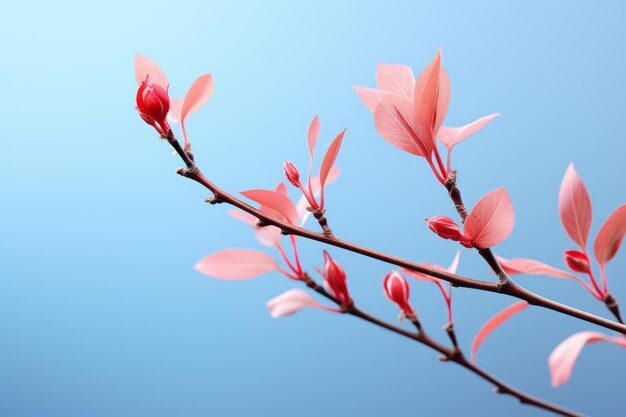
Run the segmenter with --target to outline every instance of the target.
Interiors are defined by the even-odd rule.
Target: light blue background
[[[173,173],[179,162],[136,113],[133,53],[140,52],[159,62],[170,78],[172,95],[181,97],[196,76],[212,70],[216,85],[213,99],[188,121],[197,161],[212,178],[231,191],[273,186],[282,179],[281,163],[287,157],[303,168],[307,164],[306,130],[313,115],[320,114],[320,151],[344,125],[349,129],[338,162],[345,172],[328,190],[329,218],[339,236],[417,260],[448,265],[458,247],[434,237],[423,224],[423,216],[454,213],[445,193],[428,172],[424,162],[389,145],[375,132],[372,117],[349,86],[373,86],[377,62],[403,63],[421,71],[442,44],[452,83],[452,101],[446,124],[457,126],[494,111],[504,115],[458,148],[453,159],[467,203],[472,204],[486,191],[506,185],[515,203],[517,221],[514,234],[496,250],[504,257],[528,256],[562,267],[561,252],[573,246],[562,229],[556,211],[558,186],[569,162],[575,161],[595,204],[593,234],[612,210],[625,201],[624,79],[626,6],[620,2],[488,2],[262,2],[56,2],[4,3],[0,28],[2,149],[0,156],[0,415],[10,417],[61,416],[359,416],[547,415],[491,393],[491,387],[456,366],[437,362],[433,352],[354,319],[311,310],[281,321],[269,318],[264,302],[294,285],[277,274],[237,283],[215,281],[198,274],[192,267],[205,254],[227,247],[259,247],[247,227],[225,216],[226,208],[204,205],[205,190]],[[480,351],[479,362],[497,375],[536,395],[593,415],[619,415],[623,405],[626,352],[613,345],[599,344],[586,348],[569,384],[555,390],[550,387],[546,356],[567,335],[595,327],[533,307],[515,318],[491,337]],[[361,306],[392,321],[398,312],[383,298],[379,283],[390,267],[332,248],[333,255],[347,268],[353,296]],[[461,289],[455,293],[456,324],[461,342],[467,349],[484,320],[513,300]],[[517,280],[537,292],[606,316],[603,307],[572,282],[529,276]],[[429,331],[443,341],[444,306],[434,286],[412,281],[413,298]],[[610,288],[626,304],[626,256],[622,252],[609,267]],[[489,279],[488,270],[474,252],[463,251],[459,273]],[[302,241],[303,258],[308,267],[321,263],[321,245]]]

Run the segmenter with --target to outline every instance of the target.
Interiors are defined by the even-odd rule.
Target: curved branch
[[[256,217],[264,225],[270,225],[280,228],[284,234],[290,234],[321,242],[372,258],[445,280],[457,287],[470,288],[488,292],[505,294],[526,301],[530,304],[553,310],[597,325],[626,335],[626,325],[547,299],[531,292],[519,286],[510,279],[493,282],[474,279],[426,266],[389,254],[382,252],[341,239],[335,236],[330,236],[308,230],[289,223],[278,220],[262,212],[223,190],[205,176],[195,163],[191,154],[184,151],[170,129],[167,140],[180,156],[187,167],[176,170],[178,174],[198,182],[214,194],[212,198],[206,200],[212,204],[226,203],[238,208]]]

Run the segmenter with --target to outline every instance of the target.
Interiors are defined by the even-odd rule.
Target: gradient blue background
[[[351,318],[311,310],[280,321],[269,318],[263,303],[294,285],[276,274],[245,282],[220,282],[200,275],[192,267],[202,256],[225,247],[259,247],[247,227],[225,216],[226,207],[210,207],[202,202],[206,194],[198,185],[173,174],[179,162],[134,111],[133,53],[139,52],[156,60],[167,71],[173,96],[182,96],[196,76],[212,70],[216,85],[213,99],[188,121],[197,159],[211,177],[230,191],[273,186],[282,179],[281,162],[288,157],[302,167],[307,161],[306,128],[315,113],[321,120],[320,149],[345,125],[349,129],[338,162],[344,174],[328,191],[329,217],[338,235],[413,259],[448,265],[457,245],[436,239],[423,224],[423,216],[454,213],[446,195],[420,160],[389,145],[376,134],[371,116],[349,85],[373,86],[378,62],[411,64],[416,73],[431,60],[440,44],[452,82],[452,101],[446,124],[457,126],[494,111],[504,115],[458,148],[454,157],[466,201],[471,205],[486,191],[506,185],[515,203],[517,222],[513,235],[496,250],[504,257],[532,257],[562,267],[561,252],[572,247],[557,218],[557,191],[566,166],[574,160],[594,200],[594,233],[611,211],[626,200],[624,184],[625,4],[620,2],[463,2],[265,2],[255,5],[240,2],[92,1],[4,3],[0,29],[2,149],[0,159],[0,415],[10,417],[61,416],[337,416],[428,415],[537,416],[546,414],[491,393],[491,387],[458,367],[437,362],[434,352]],[[619,415],[623,401],[626,352],[614,345],[598,344],[585,349],[568,385],[551,389],[546,356],[564,337],[593,326],[540,309],[529,309],[496,332],[480,350],[479,363],[522,389],[592,415]],[[393,321],[398,311],[383,298],[379,283],[390,267],[333,248],[332,253],[348,269],[351,291],[360,306]],[[454,294],[458,338],[467,347],[484,320],[513,300],[461,289]],[[575,283],[528,275],[517,280],[537,292],[606,316],[604,309]],[[413,281],[412,290],[427,329],[443,341],[444,306],[434,286]],[[626,256],[622,252],[609,267],[610,288],[626,304]],[[474,252],[463,251],[459,273],[488,279],[490,273]],[[320,244],[301,243],[305,264],[321,264]]]

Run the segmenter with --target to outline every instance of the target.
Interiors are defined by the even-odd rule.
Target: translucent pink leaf
[[[295,205],[293,203],[289,198],[279,191],[257,189],[240,192],[241,194],[258,203],[263,207],[270,210],[270,214],[277,216],[281,219],[290,223],[296,225],[298,220],[298,216]]]
[[[418,156],[423,156],[430,155],[431,148],[427,148],[418,135],[420,134],[420,129],[414,116],[412,103],[408,100],[399,96],[390,94],[382,97],[379,102],[374,112],[374,119],[376,128],[380,135],[387,141],[393,145],[405,151]]]
[[[513,230],[514,224],[514,211],[512,202],[507,192],[504,188],[499,188],[488,193],[480,199],[471,211],[465,223],[464,234],[474,246],[480,249],[493,246],[501,242],[507,238]]]
[[[214,82],[211,73],[207,73],[197,78],[189,89],[184,99],[181,111],[180,121],[185,143],[188,144],[185,126],[185,122],[188,116],[202,107],[211,96],[214,88]]]
[[[158,64],[146,57],[136,53],[135,58],[135,73],[137,82],[139,85],[149,77],[149,81],[158,85],[167,91],[169,84],[167,79],[164,73]]]
[[[611,337],[595,331],[583,331],[575,334],[569,337],[559,344],[550,355],[548,361],[551,377],[552,386],[556,387],[568,381],[576,361],[583,347],[587,344],[603,341],[607,341],[626,348],[626,340],[623,336],[617,337]]]
[[[583,250],[586,246],[587,240],[592,218],[592,207],[588,192],[584,184],[574,168],[573,164],[570,164],[566,172],[561,184],[559,196],[559,212],[562,223],[567,233],[573,241],[579,245]]]
[[[326,184],[329,174],[333,166],[341,146],[346,129],[343,129],[337,136],[330,145],[322,162],[319,175],[320,179],[321,191],[321,201],[320,203],[321,207],[324,207],[324,188]]]
[[[478,332],[473,342],[471,349],[472,361],[476,364],[476,358],[477,350],[488,336],[498,327],[514,315],[528,306],[527,301],[522,301],[514,304],[503,310],[495,315],[490,319],[485,324]]]
[[[310,125],[308,132],[308,143],[310,151],[311,157],[311,163],[314,156],[314,152],[316,145],[317,139],[319,134],[320,126],[319,120],[317,114],[313,119]]]
[[[181,119],[181,114],[182,110],[183,100],[179,99],[171,99],[170,102],[170,109],[168,115],[168,117],[172,123],[180,123]]]
[[[596,259],[601,266],[603,266],[615,256],[621,244],[626,232],[626,203],[616,209],[607,219],[601,228],[596,237],[594,244],[594,252]]]
[[[376,75],[377,83],[379,89],[385,91],[405,97],[411,101],[413,100],[415,80],[413,73],[410,67],[405,65],[399,65],[380,63],[378,66]]]
[[[506,259],[499,256],[495,256],[504,270],[508,275],[521,274],[543,275],[560,278],[576,278],[575,276],[568,272],[535,260],[522,258]]]
[[[450,98],[450,83],[447,73],[443,68],[441,64],[441,48],[433,60],[422,72],[415,83],[414,102],[414,109],[417,121],[421,127],[421,136],[427,148],[432,150],[435,145],[435,134],[439,129],[446,115]]]
[[[230,249],[217,252],[207,256],[198,262],[195,266],[196,270],[210,277],[227,280],[234,280],[247,279],[255,277],[271,271],[280,271],[280,267],[271,256],[263,252],[247,249]]]
[[[365,87],[353,86],[352,88],[354,89],[366,106],[371,112],[374,112],[381,98],[390,93],[377,89],[369,88]]]
[[[280,244],[281,231],[278,227],[270,226],[259,227],[257,224],[258,219],[255,217],[247,213],[240,210],[231,210],[227,212],[232,217],[245,223],[252,227],[255,231],[255,237],[260,243],[266,246],[275,247]]]
[[[300,220],[300,226],[304,226],[305,223],[311,213],[311,212],[306,209],[309,205],[308,200],[303,195],[298,202],[296,206],[297,213]],[[311,186],[314,198],[318,196],[321,191],[321,184],[319,176],[315,176],[311,181]],[[327,185],[335,181],[339,176],[341,172],[340,168],[336,167],[333,167],[328,174],[326,181],[326,185]]]
[[[447,269],[446,267],[446,271],[453,274],[456,274],[460,258],[461,251],[459,250],[458,250],[452,263],[451,264]]]
[[[281,194],[286,197],[288,197],[288,191],[286,186],[285,183],[281,182],[277,185],[277,186],[275,190],[276,192]]]
[[[466,125],[459,127],[451,127],[441,126],[438,131],[437,135],[441,141],[447,147],[449,151],[456,145],[462,141],[487,125],[492,120],[501,114],[495,113],[483,117]]]
[[[300,289],[292,289],[268,301],[266,305],[270,313],[271,317],[276,318],[289,316],[307,307],[317,308],[329,311],[338,312],[338,310],[324,306],[317,302],[306,292]]]

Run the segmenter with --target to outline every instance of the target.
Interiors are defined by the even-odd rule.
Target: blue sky
[[[302,167],[307,163],[306,130],[315,113],[321,118],[320,150],[344,127],[348,128],[338,163],[343,176],[328,189],[328,214],[333,228],[342,237],[415,260],[448,265],[458,246],[435,238],[422,222],[425,216],[454,213],[444,191],[432,178],[424,161],[391,147],[376,133],[372,117],[349,86],[373,86],[378,62],[407,64],[420,72],[441,45],[452,83],[452,98],[446,124],[458,126],[495,111],[504,115],[455,150],[454,160],[465,199],[471,206],[483,193],[505,185],[516,207],[516,228],[508,240],[494,249],[503,257],[532,257],[562,268],[562,251],[572,248],[556,214],[558,187],[567,166],[573,161],[591,193],[594,210],[593,234],[612,210],[625,201],[623,128],[625,5],[620,2],[461,1],[369,2],[125,2],[37,2],[4,4],[4,23],[0,28],[3,146],[0,156],[0,232],[0,414],[8,416],[307,416],[454,415],[546,415],[491,393],[491,387],[455,366],[439,363],[432,352],[352,318],[311,310],[283,320],[271,320],[263,304],[294,285],[277,274],[235,283],[212,280],[197,273],[192,266],[204,255],[226,247],[259,248],[247,227],[226,216],[226,207],[207,207],[205,190],[173,173],[179,162],[136,113],[133,56],[137,51],[159,62],[169,77],[173,96],[182,96],[196,76],[211,70],[216,89],[209,103],[190,118],[188,127],[197,160],[209,176],[230,191],[273,186],[282,179],[282,160],[289,158]],[[585,350],[569,384],[554,390],[549,384],[546,356],[567,335],[594,327],[539,309],[528,309],[497,332],[481,349],[479,360],[484,367],[528,392],[593,415],[613,415],[622,404],[620,381],[626,371],[625,351],[614,345],[596,344]],[[332,253],[347,269],[352,293],[359,304],[383,318],[394,321],[397,311],[382,296],[381,280],[390,267],[333,248]],[[461,289],[454,294],[458,337],[465,348],[487,318],[513,300]],[[607,313],[575,283],[526,275],[517,281],[537,292],[599,314]],[[430,333],[444,341],[445,308],[434,287],[412,281],[412,296]],[[626,299],[626,257],[621,252],[609,266],[609,284],[618,299]],[[463,251],[459,273],[489,279],[489,271],[474,252]],[[321,245],[302,241],[303,261],[310,267],[321,263]]]

